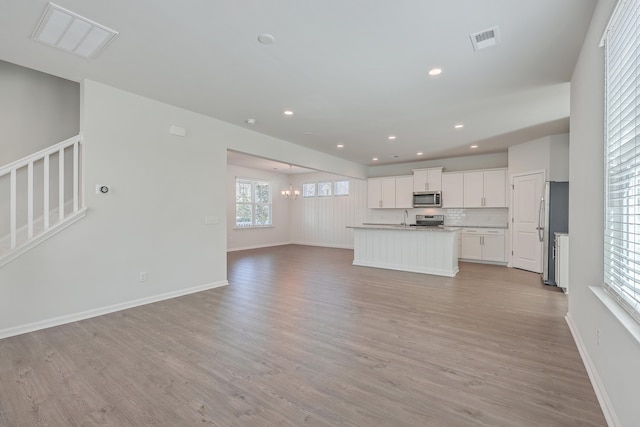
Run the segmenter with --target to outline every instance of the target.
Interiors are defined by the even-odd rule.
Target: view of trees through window
[[[349,180],[340,180],[338,181],[324,181],[308,183],[304,183],[302,187],[302,194],[304,198],[306,198],[336,196],[349,196]]]
[[[304,183],[303,186],[303,197],[307,198],[310,197],[315,197],[316,195],[316,183]]]
[[[251,227],[268,226],[272,225],[271,187],[269,182],[248,180],[244,179],[236,179],[236,227]]]
[[[332,192],[332,186],[330,181],[328,182],[318,182],[318,196],[322,197],[331,196]]]

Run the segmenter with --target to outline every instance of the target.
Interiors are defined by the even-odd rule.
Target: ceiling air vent
[[[500,36],[498,26],[476,33],[470,35],[474,50],[476,51],[490,47],[500,44]]]
[[[49,3],[33,34],[32,39],[88,59],[96,57],[119,33],[65,9],[53,3]]]

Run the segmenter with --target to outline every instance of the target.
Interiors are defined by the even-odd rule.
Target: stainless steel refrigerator
[[[542,279],[545,284],[550,285],[556,285],[555,274],[555,246],[554,237],[556,232],[563,233],[568,233],[568,223],[569,183],[551,181],[545,183],[545,191],[544,195],[540,201],[538,223],[537,228],[540,240],[543,244],[543,272]]]

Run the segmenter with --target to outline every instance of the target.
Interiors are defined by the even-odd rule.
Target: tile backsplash
[[[453,226],[495,226],[504,227],[508,226],[508,208],[495,208],[467,209],[461,208],[459,209],[442,209],[443,213],[445,216],[445,224]]]
[[[508,208],[483,208],[467,209],[463,208],[455,209],[427,208],[413,209],[407,209],[409,216],[409,223],[414,223],[416,214],[425,215],[445,215],[445,225],[454,226],[485,226],[508,227]],[[393,224],[402,222],[404,218],[404,209],[368,209],[367,222],[376,223],[388,223]]]

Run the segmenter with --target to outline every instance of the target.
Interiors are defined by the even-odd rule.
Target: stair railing
[[[9,237],[8,253],[0,256],[0,266],[19,255],[11,256],[13,252],[23,252],[39,240],[44,240],[55,228],[61,228],[69,220],[74,219],[86,210],[82,199],[81,166],[81,137],[77,135],[0,168],[0,179],[9,174]],[[25,234],[18,226],[18,172],[25,167],[27,176],[26,191],[26,236],[19,236],[19,231]],[[58,191],[57,197],[58,201],[56,208],[52,209],[50,205],[50,166],[53,161],[58,161],[57,183]],[[42,223],[37,231],[34,226],[36,220],[34,216],[34,189],[36,185],[43,185],[43,215],[36,219]],[[43,179],[41,184],[34,182],[34,164],[43,161]],[[69,167],[73,182],[71,195],[65,195],[65,185],[66,173]],[[72,150],[72,165],[65,165],[65,153],[67,149]],[[72,202],[72,207],[65,215],[65,204]],[[58,159],[51,160],[57,154]],[[55,209],[57,213],[51,221],[52,214],[56,214]]]

